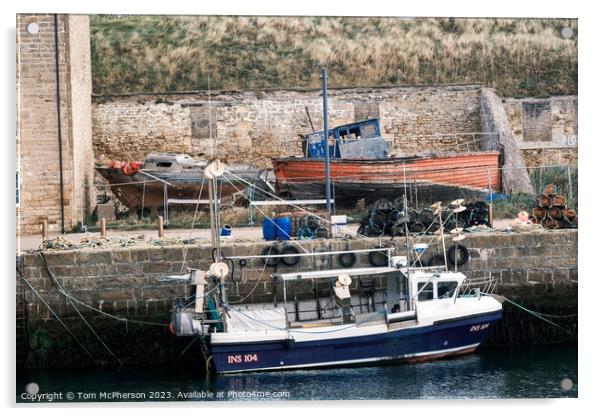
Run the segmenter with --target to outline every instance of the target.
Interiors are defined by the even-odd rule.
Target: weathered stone
[[[172,265],[168,262],[148,262],[144,264],[143,268],[143,272],[146,273],[164,273],[170,271]]]
[[[17,234],[40,234],[42,220],[47,220],[50,231],[60,231],[62,219],[67,232],[83,220],[82,216],[92,211],[95,203],[94,172],[94,158],[92,149],[91,88],[89,16],[85,15],[57,15],[59,59],[58,72],[56,74],[55,49],[55,23],[53,14],[17,14],[17,90],[20,116],[17,134],[17,147],[20,152],[19,168],[20,203],[17,209]],[[63,167],[62,186],[64,205],[61,213],[61,189],[57,131],[57,75],[59,84]],[[35,34],[28,33],[26,29],[28,23],[38,23],[40,30]]]

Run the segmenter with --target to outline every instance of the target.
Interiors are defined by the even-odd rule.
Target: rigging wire
[[[23,280],[36,296],[46,307],[54,317],[65,329],[69,334],[86,353],[89,356],[93,359],[95,358],[93,355],[83,344],[52,308],[37,291],[29,281],[25,277],[17,266],[16,270],[21,279]]]
[[[79,316],[95,337],[107,351],[121,366],[123,363],[113,352],[92,327],[89,323],[84,317],[79,310],[73,301],[69,298],[65,296],[68,302],[73,308],[77,314]],[[64,293],[64,291],[62,287],[49,269],[43,252],[37,252],[41,257],[46,271],[55,285],[59,290],[59,292]]]

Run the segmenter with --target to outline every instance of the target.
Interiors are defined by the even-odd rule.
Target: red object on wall
[[[141,162],[129,162],[113,161],[109,164],[109,168],[114,169],[118,169],[122,170],[124,174],[129,175],[131,175],[135,173],[139,170],[141,166]]]

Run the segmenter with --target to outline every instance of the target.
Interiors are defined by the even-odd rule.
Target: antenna
[[[407,186],[406,176],[405,161],[402,165],[404,180],[404,194],[403,198],[404,204],[404,219],[405,237],[406,241],[405,245],[406,257],[406,289],[407,293],[403,293],[406,298],[406,308],[408,309],[413,307],[413,303],[410,305],[409,299],[411,291],[410,284],[410,261],[409,238],[409,231],[407,223],[408,215],[407,196],[406,198]]]

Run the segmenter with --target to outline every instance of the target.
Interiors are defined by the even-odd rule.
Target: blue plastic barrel
[[[290,217],[279,217],[275,219],[276,227],[276,235],[279,240],[290,240],[292,233],[292,221]]]
[[[225,237],[230,237],[232,233],[232,227],[228,224],[224,224],[226,225],[223,225],[220,231],[220,236]]]
[[[263,238],[267,241],[275,240],[277,238],[276,225],[274,219],[270,218],[264,218],[262,227],[263,231]]]

